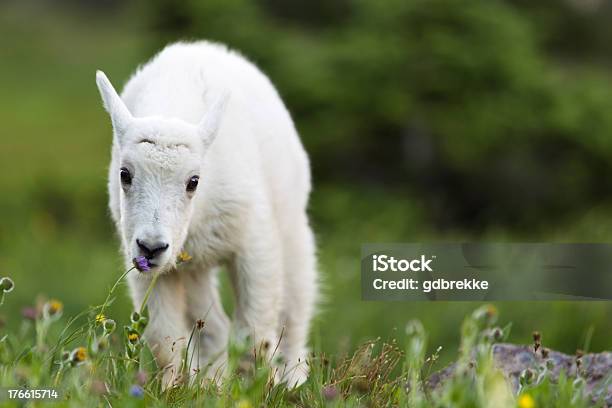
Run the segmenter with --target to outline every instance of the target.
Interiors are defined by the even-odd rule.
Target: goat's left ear
[[[216,136],[222,121],[229,98],[229,92],[224,92],[215,99],[208,109],[205,115],[197,126],[197,130],[200,137],[204,144],[204,148],[206,151],[213,142]]]
[[[117,93],[105,74],[99,70],[96,73],[96,82],[105,107],[110,116],[116,136],[120,137],[126,130],[133,117],[126,106]]]

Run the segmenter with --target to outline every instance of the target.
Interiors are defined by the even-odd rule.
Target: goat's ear
[[[229,92],[224,92],[215,99],[208,109],[203,118],[197,126],[199,136],[203,142],[205,150],[212,144],[216,136],[222,121],[229,98]]]
[[[117,93],[105,74],[99,70],[96,73],[96,81],[105,109],[109,114],[116,134],[120,135],[124,133],[133,118],[126,106]]]

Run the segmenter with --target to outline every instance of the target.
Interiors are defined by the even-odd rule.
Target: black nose
[[[137,239],[136,242],[142,253],[146,257],[150,259],[153,258],[167,250],[169,248],[169,244],[159,242],[155,243],[151,243]]]

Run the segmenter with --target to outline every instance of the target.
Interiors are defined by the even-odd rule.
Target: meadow
[[[55,299],[44,303],[40,310],[30,310],[18,333],[6,334],[0,341],[0,380],[7,390],[2,406],[20,406],[25,400],[29,406],[42,406],[51,403],[55,406],[75,407],[90,406],[178,406],[231,406],[245,408],[260,406],[356,406],[403,406],[506,407],[533,408],[537,406],[573,407],[606,406],[603,397],[595,398],[586,392],[587,374],[578,371],[572,376],[554,373],[554,361],[543,348],[540,334],[534,334],[534,348],[539,350],[537,366],[523,369],[518,376],[518,387],[512,389],[507,379],[494,367],[493,346],[507,339],[511,326],[497,327],[498,311],[493,305],[483,305],[466,316],[460,328],[459,354],[451,376],[434,386],[432,368],[439,357],[440,347],[427,355],[428,336],[420,320],[409,320],[399,337],[405,345],[401,347],[395,339],[387,342],[378,339],[363,343],[350,355],[327,355],[319,350],[313,351],[308,361],[310,372],[308,380],[296,389],[274,381],[280,358],[273,353],[269,361],[261,349],[253,348],[248,338],[231,337],[225,375],[208,372],[207,368],[193,365],[194,356],[185,352],[181,369],[182,382],[171,388],[164,387],[158,370],[142,336],[148,321],[144,300],[140,310],[131,313],[128,323],[120,330],[113,319],[105,313],[123,274],[111,288],[104,302],[66,320],[62,320],[63,304]],[[207,328],[204,320],[195,323],[187,343],[197,342],[199,332]],[[0,283],[4,297],[15,289],[5,278]],[[53,325],[62,327],[59,335],[49,336]],[[610,378],[603,382],[607,390]]]
[[[137,362],[125,358],[127,339],[123,326],[130,326],[132,309],[125,285],[120,282],[104,315],[116,322],[116,330],[108,336],[109,349],[96,354],[94,344],[104,337],[103,321],[96,322],[99,307],[123,271],[116,237],[107,211],[106,174],[110,154],[111,128],[95,88],[95,71],[102,68],[118,85],[126,81],[131,71],[154,53],[145,23],[129,14],[73,14],[48,6],[41,11],[37,2],[7,3],[0,14],[0,124],[0,276],[10,276],[15,285],[0,308],[2,343],[0,386],[58,387],[64,395],[72,395],[67,407],[120,401],[121,406],[154,406],[200,399],[223,406],[231,401],[244,401],[242,407],[283,404],[344,406],[345,401],[355,405],[429,404],[436,401],[457,406],[485,406],[495,392],[511,406],[521,400],[501,387],[497,375],[487,368],[490,343],[479,334],[491,328],[474,321],[472,313],[482,305],[474,303],[405,303],[361,301],[359,274],[361,244],[369,242],[462,242],[467,241],[612,242],[612,204],[605,200],[555,221],[525,229],[490,222],[480,229],[458,224],[440,227],[432,217],[431,204],[414,189],[377,182],[350,183],[319,176],[321,169],[314,161],[315,183],[310,210],[318,242],[323,299],[312,330],[313,376],[304,388],[294,391],[268,384],[269,367],[261,361],[245,375],[233,377],[219,388],[187,387],[162,395],[148,352],[144,349]],[[577,349],[595,352],[612,349],[612,302],[495,302],[501,322],[513,322],[506,341],[522,344],[530,343],[533,330],[543,333],[548,347],[571,354]],[[457,359],[466,363],[466,345],[482,345],[482,370],[474,395],[461,392],[465,379],[454,380],[437,400],[422,391],[407,393],[404,384],[420,390],[423,377]],[[578,406],[581,385],[571,380],[560,387],[568,398],[565,406]],[[540,406],[546,406],[549,383],[543,382],[530,394]],[[232,359],[232,370],[240,372],[240,360],[249,346],[236,344]],[[231,314],[232,302],[227,280],[223,281],[225,307]],[[54,301],[61,302],[61,317],[45,316]],[[144,395],[128,398],[132,385],[139,385]],[[395,364],[386,366],[380,353],[389,353]],[[87,361],[77,361],[79,347],[85,347]],[[106,380],[109,391],[89,392]],[[136,378],[141,364],[148,373],[145,380]],[[461,331],[467,326],[478,326],[472,334]],[[357,378],[368,378],[367,389]],[[37,15],[36,24],[23,24]],[[436,355],[423,367],[425,358]],[[374,344],[372,356],[367,345]],[[39,310],[33,321],[32,310]]]

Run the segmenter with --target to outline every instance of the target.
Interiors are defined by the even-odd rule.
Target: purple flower
[[[338,397],[339,393],[337,389],[337,388],[332,385],[328,385],[323,388],[322,393],[325,398],[325,399],[330,401],[335,399]]]
[[[136,377],[136,381],[139,385],[143,386],[146,384],[148,377],[147,372],[143,371],[138,371],[136,374],[135,379]]]
[[[143,256],[139,256],[133,259],[133,261],[134,267],[140,271],[143,272],[149,271],[151,269],[147,258]]]
[[[24,307],[21,312],[23,317],[27,320],[32,320],[32,321],[36,320],[38,314],[36,309],[33,307]]]
[[[142,398],[144,395],[144,391],[142,387],[138,385],[135,384],[131,386],[129,392],[130,396],[137,398]]]

